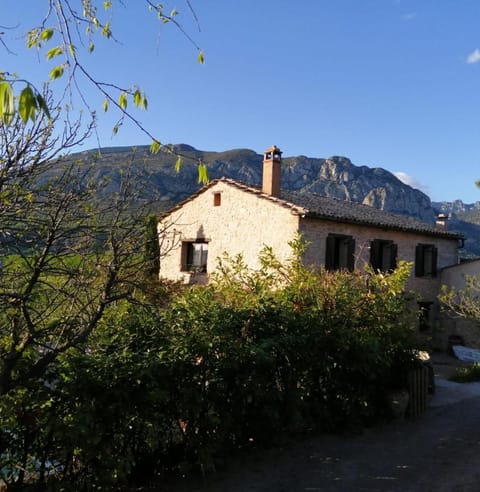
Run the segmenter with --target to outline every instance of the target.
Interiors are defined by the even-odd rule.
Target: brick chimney
[[[282,152],[275,145],[264,151],[263,168],[262,190],[263,192],[272,196],[279,197],[280,196],[281,182],[281,156]]]

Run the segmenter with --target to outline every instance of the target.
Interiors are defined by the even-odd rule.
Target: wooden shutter
[[[432,250],[432,265],[431,270],[433,278],[434,277],[437,275],[437,270],[438,252],[438,248],[434,246],[431,246]]]
[[[347,267],[349,271],[353,271],[354,270],[355,262],[355,240],[351,237],[347,238],[348,244],[348,263]]]
[[[423,252],[424,246],[421,244],[417,244],[415,252],[415,276],[419,277],[423,277],[424,275],[424,257]]]
[[[374,271],[382,270],[381,269],[381,242],[378,240],[373,240],[370,244],[370,264]]]
[[[396,269],[397,267],[397,262],[398,248],[397,244],[396,244],[392,242],[390,246],[391,250],[391,263],[390,268],[392,271]]]
[[[337,267],[336,262],[337,237],[330,235],[326,239],[326,244],[325,265],[326,270],[333,270]]]

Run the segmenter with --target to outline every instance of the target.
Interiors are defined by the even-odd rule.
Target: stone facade
[[[352,236],[355,240],[355,267],[361,269],[370,262],[370,246],[372,239],[392,240],[397,246],[397,259],[412,262],[412,271],[407,288],[418,293],[423,301],[435,301],[439,291],[440,283],[440,276],[432,277],[416,277],[413,266],[415,259],[415,250],[418,243],[431,244],[438,248],[438,261],[437,266],[439,270],[445,267],[458,264],[458,246],[455,240],[429,236],[424,234],[393,230],[389,230],[361,225],[306,218],[301,220],[300,228],[303,238],[311,244],[306,253],[305,263],[312,265],[325,265],[326,247],[326,239],[329,234],[339,234]]]
[[[227,251],[231,256],[242,253],[247,264],[254,268],[259,267],[258,256],[264,246],[271,246],[280,259],[287,257],[292,253],[287,243],[294,236],[299,227],[299,217],[291,213],[289,209],[279,205],[274,199],[270,200],[260,193],[248,193],[226,181],[219,181],[176,208],[161,220],[158,228],[161,246],[161,264],[160,277],[190,283],[206,283],[209,272],[216,270],[217,258]],[[196,273],[189,272],[182,268],[182,243],[198,240],[208,241],[208,256],[206,272]]]

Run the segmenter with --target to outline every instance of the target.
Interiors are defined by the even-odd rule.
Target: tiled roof
[[[309,194],[289,192],[281,192],[281,198],[303,208],[307,217],[319,218],[343,222],[360,224],[403,231],[417,232],[431,235],[455,238],[460,238],[464,236],[457,233],[447,231],[434,225],[425,223],[413,218],[378,209],[370,206],[333,198],[325,197],[315,194]]]
[[[162,216],[168,215],[212,187],[219,182],[226,183],[244,191],[276,203],[280,206],[288,208],[294,213],[301,216],[328,220],[345,223],[366,225],[386,229],[420,233],[428,235],[453,239],[464,238],[461,234],[450,232],[412,218],[377,209],[370,206],[323,196],[311,193],[299,193],[282,191],[280,197],[274,197],[264,193],[258,188],[244,184],[235,180],[226,178],[221,178],[212,181],[196,193],[192,195]]]

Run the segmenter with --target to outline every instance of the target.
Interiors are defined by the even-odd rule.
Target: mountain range
[[[464,257],[480,256],[480,202],[465,204],[460,200],[453,202],[432,202],[426,194],[402,182],[390,172],[382,168],[354,165],[347,157],[312,158],[303,155],[282,158],[282,188],[291,191],[308,192],[364,204],[403,215],[411,216],[428,223],[434,223],[438,213],[449,215],[448,229],[462,234],[466,237]],[[163,152],[151,154],[148,146],[128,147],[113,147],[87,151],[71,155],[70,159],[85,163],[97,159],[94,167],[95,179],[101,180],[107,176],[110,184],[101,192],[107,194],[116,190],[121,179],[122,172],[128,167],[146,183],[144,192],[146,198],[158,196],[155,212],[161,213],[198,190],[202,186],[198,182],[195,163],[207,163],[209,179],[227,177],[255,186],[261,185],[263,156],[249,149],[237,149],[218,152],[199,150],[185,144],[173,145],[175,152],[183,155],[183,164],[179,172],[174,168],[177,158],[174,153]]]

